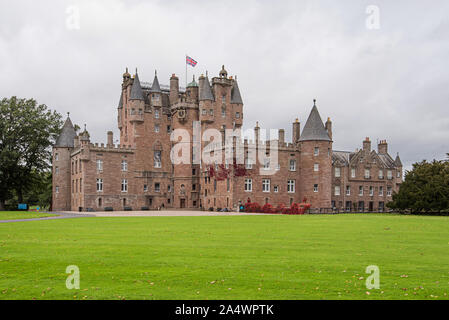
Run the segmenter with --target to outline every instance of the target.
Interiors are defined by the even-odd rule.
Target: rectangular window
[[[296,160],[290,160],[290,171],[296,171]]]
[[[96,162],[97,171],[103,171],[103,160],[99,159],[97,159]]]
[[[236,112],[236,117],[237,119],[240,118],[240,113],[238,112]]]
[[[356,169],[355,168],[351,168],[351,178],[355,178],[356,176]]]
[[[316,194],[317,193],[319,189],[318,188],[318,184],[314,184],[313,190]]]
[[[227,178],[227,192],[231,191],[230,190],[230,180],[231,179]]]
[[[212,117],[214,115],[214,111],[215,110],[211,109],[210,108],[209,113]]]
[[[369,188],[369,194],[370,196],[374,196],[374,188],[375,187],[371,186]]]
[[[269,170],[270,168],[270,159],[264,159],[264,167],[263,165],[264,170]]]
[[[245,179],[244,190],[247,192],[252,192],[252,179]]]
[[[295,191],[295,180],[288,180],[287,187],[287,192],[290,193],[294,193]]]
[[[169,125],[167,125],[167,133],[171,133],[171,126]]]
[[[169,192],[171,192],[171,185],[168,185],[167,190]]]
[[[318,156],[319,154],[319,147],[315,147],[314,150],[314,156]]]
[[[387,186],[387,196],[391,196],[392,194],[392,187],[391,186]]]
[[[339,196],[340,194],[340,186],[335,186],[335,196]]]
[[[314,171],[317,172],[319,171],[319,165],[320,164],[316,163],[314,165]]]
[[[379,179],[383,179],[384,177],[383,170],[379,170],[379,176],[378,174]]]
[[[365,178],[368,179],[370,178],[370,170],[369,169],[365,169]]]
[[[159,124],[155,124],[155,125],[154,129],[155,133],[159,133],[160,132],[160,128]]]
[[[340,167],[336,167],[335,170],[335,177],[337,177],[337,178],[341,176],[341,168]]]
[[[143,188],[145,193],[146,192],[148,191],[148,185],[146,184],[145,183]]]
[[[278,187],[276,184],[274,187],[274,192],[277,193],[278,193]]]
[[[262,191],[265,192],[270,192],[270,179],[263,179],[262,182]]]
[[[157,168],[161,168],[161,151],[154,151],[154,167]]]
[[[127,192],[128,190],[128,181],[126,179],[122,179],[121,187],[121,191],[123,192]]]
[[[207,115],[207,110],[206,109],[202,109],[202,115]]]
[[[248,169],[252,169],[252,163],[251,159],[247,158],[245,162],[245,168]]]
[[[99,178],[97,178],[96,181],[96,188],[97,192],[102,192],[103,190],[103,179]]]
[[[128,167],[127,162],[126,160],[122,160],[121,165],[121,170],[124,171],[128,171]]]
[[[59,159],[59,154],[57,153],[55,153],[55,161],[58,161]]]
[[[359,186],[359,196],[363,196],[363,186]]]
[[[59,167],[55,167],[55,175],[58,175],[59,173]]]
[[[55,192],[58,193],[59,193],[59,186],[56,186],[55,188]]]
[[[156,192],[160,192],[160,183],[155,183],[154,190]]]
[[[159,119],[160,117],[160,111],[157,109],[155,109],[155,113],[154,114],[156,119]]]
[[[224,119],[226,116],[226,109],[224,108],[221,109],[221,114]]]
[[[384,190],[382,185],[381,187],[380,185],[379,190],[379,196],[383,196],[383,190]]]
[[[350,186],[346,186],[346,195],[349,196],[351,195],[351,187]]]
[[[393,170],[388,170],[387,173],[387,179],[391,180],[393,178],[392,171]]]
[[[401,171],[398,170],[397,173],[397,178],[400,178],[401,176]]]

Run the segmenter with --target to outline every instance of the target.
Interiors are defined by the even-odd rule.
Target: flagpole
[[[186,53],[185,62],[186,71],[185,76],[185,91],[187,88],[187,55]]]

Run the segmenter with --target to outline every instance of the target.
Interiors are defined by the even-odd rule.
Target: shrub
[[[271,204],[267,203],[262,207],[262,212],[265,213],[275,213],[275,209],[274,208]]]
[[[262,212],[262,208],[261,207],[258,203],[253,203],[249,202],[245,204],[245,212],[250,213],[258,213]]]

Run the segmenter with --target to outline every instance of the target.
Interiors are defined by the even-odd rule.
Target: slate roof
[[[206,75],[205,79],[203,76],[200,80],[199,91],[199,99],[200,101],[205,100],[210,100],[214,101],[215,100],[214,98],[208,77]]]
[[[137,73],[136,73],[133,84],[131,89],[130,100],[144,100],[144,97],[143,92],[141,87],[139,78]]]
[[[157,76],[156,72],[155,75],[152,85],[152,86],[150,90],[152,92],[159,93],[163,92],[161,90]]]
[[[239,104],[243,104],[243,103],[239,89],[238,85],[237,80],[234,80],[233,85],[231,91],[231,103]]]
[[[337,161],[337,160],[341,162],[345,165],[349,165],[350,159],[351,159],[353,154],[352,152],[344,151],[337,151],[333,150],[332,154],[333,162]]]
[[[331,141],[331,140],[326,130],[319,113],[316,105],[314,105],[308,118],[301,135],[299,141],[318,141],[316,140],[325,141]]]
[[[378,154],[378,156],[382,163],[386,168],[391,168],[395,167],[395,163],[394,161],[389,154]]]
[[[68,116],[63,126],[60,134],[54,146],[55,147],[74,147],[74,139],[76,135],[76,133],[73,125],[69,117]]]

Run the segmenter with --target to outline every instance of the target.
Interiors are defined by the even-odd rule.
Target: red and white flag
[[[196,61],[192,58],[188,56],[186,56],[186,64],[191,65],[193,67],[195,67],[197,63],[197,61]]]

